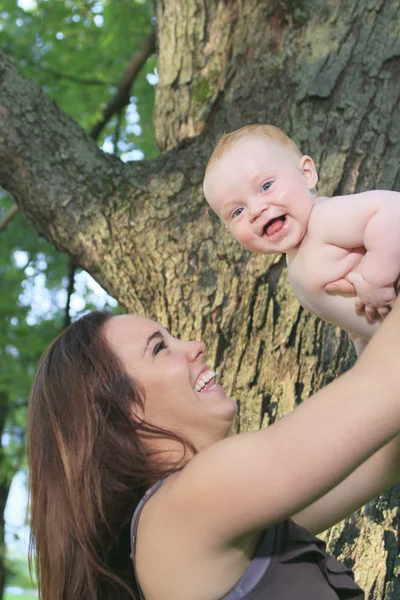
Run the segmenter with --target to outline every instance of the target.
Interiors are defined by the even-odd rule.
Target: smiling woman
[[[349,569],[329,556],[316,534],[339,520],[399,479],[400,433],[400,374],[398,369],[400,310],[399,301],[353,368],[274,425],[257,432],[228,436],[236,410],[236,402],[228,397],[205,361],[205,345],[199,341],[183,341],[172,336],[163,326],[143,317],[128,315],[114,317],[104,312],[94,312],[75,322],[57,338],[42,357],[31,394],[28,437],[33,545],[42,600],[103,600],[135,598],[150,600],[255,600],[270,599],[345,600],[365,598]]]
[[[162,477],[179,468],[180,464],[161,463],[150,458],[144,444],[146,439],[164,439],[168,446],[181,449],[180,458],[196,453],[193,444],[177,433],[164,430],[159,424],[149,424],[134,415],[144,413],[142,384],[128,375],[120,358],[110,348],[104,334],[107,324],[114,322],[108,329],[111,337],[122,334],[120,326],[130,317],[114,317],[106,312],[97,311],[85,316],[69,327],[48,349],[41,359],[31,393],[28,424],[28,457],[30,477],[32,549],[35,555],[38,586],[44,599],[95,598],[99,588],[104,599],[133,597],[128,590],[135,586],[129,553],[129,523],[135,507],[147,488]],[[150,362],[152,354],[157,355],[160,335],[148,339],[150,331],[145,320],[137,319],[143,327],[144,337],[136,336],[130,328],[121,341],[128,361],[144,360],[146,342],[152,351],[146,355]],[[137,343],[132,344],[132,334]]]
[[[174,338],[166,329],[146,318],[123,314],[108,321],[104,330],[105,338],[122,360],[128,375],[140,384],[145,393],[143,408],[137,407],[136,414],[139,418],[172,431],[177,431],[191,441],[198,450],[226,436],[230,430],[236,410],[236,402],[228,398],[220,385],[208,386],[204,384],[215,376],[204,363],[205,343],[198,341],[185,341]],[[181,445],[174,442],[174,451],[181,455]],[[164,439],[160,451],[166,451]],[[152,438],[150,444],[152,448],[157,444]]]

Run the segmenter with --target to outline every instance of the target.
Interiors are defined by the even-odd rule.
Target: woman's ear
[[[316,186],[318,182],[318,174],[313,159],[307,155],[303,155],[300,161],[300,167],[307,185],[310,190],[313,190]]]

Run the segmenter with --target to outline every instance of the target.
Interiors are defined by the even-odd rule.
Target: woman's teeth
[[[196,383],[194,388],[196,392],[200,392],[203,391],[207,383],[217,375],[214,371],[208,370],[198,379]]]

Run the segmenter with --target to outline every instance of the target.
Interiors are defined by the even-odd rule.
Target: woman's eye
[[[235,209],[232,214],[232,218],[236,218],[236,217],[240,216],[241,212],[242,214],[243,208],[241,207],[236,209]]]
[[[271,186],[272,184],[272,182],[267,182],[262,185],[261,190],[263,192],[267,191]]]
[[[166,345],[164,341],[165,340],[162,340],[154,346],[153,351],[153,356],[157,355],[159,352],[165,349],[166,349]]]

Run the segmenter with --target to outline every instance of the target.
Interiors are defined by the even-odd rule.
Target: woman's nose
[[[186,342],[187,344],[186,352],[189,360],[193,362],[204,355],[206,350],[206,345],[203,341],[197,340],[195,341],[190,341]]]

